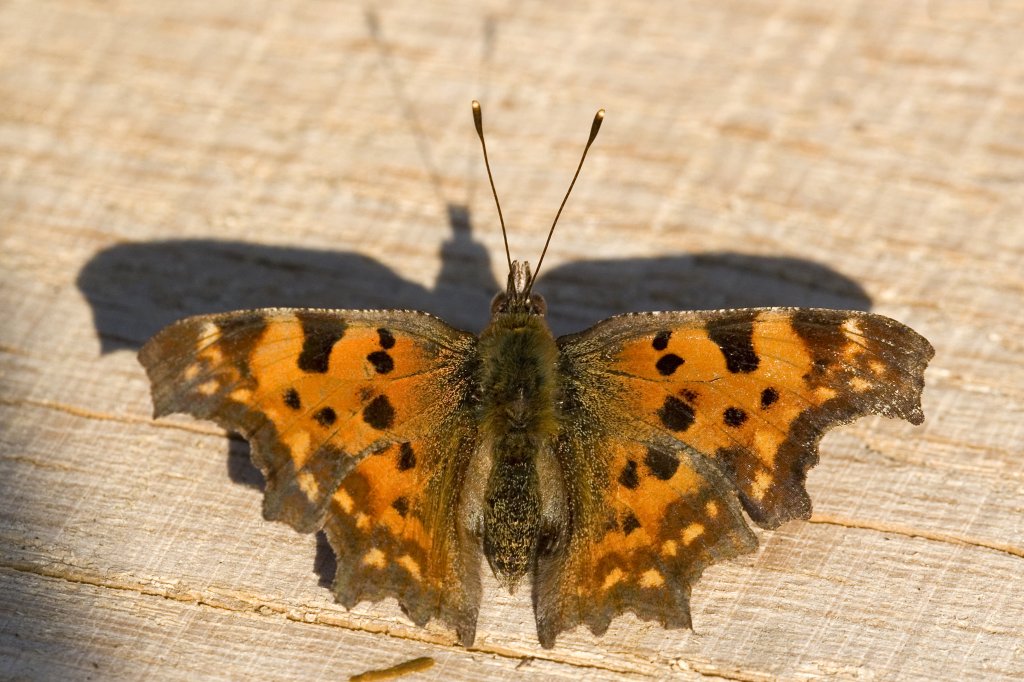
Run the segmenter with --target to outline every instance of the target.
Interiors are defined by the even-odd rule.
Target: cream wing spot
[[[682,540],[684,545],[688,546],[694,542],[699,537],[705,533],[705,526],[697,521],[688,525],[682,532]]]
[[[708,502],[705,506],[705,511],[710,518],[713,519],[717,518],[720,511],[719,504],[713,500]]]
[[[858,376],[855,376],[850,379],[850,387],[856,392],[862,393],[870,389],[873,386],[870,382]]]
[[[309,432],[304,430],[294,430],[285,434],[282,439],[285,444],[289,449],[295,470],[301,469],[309,458],[310,452],[311,436]]]
[[[238,388],[231,392],[230,397],[233,401],[247,403],[252,399],[252,391],[245,388]]]
[[[648,588],[657,588],[665,584],[664,576],[657,569],[649,569],[641,575],[639,583],[641,587]]]
[[[814,392],[815,399],[819,402],[823,403],[836,397],[838,394],[836,390],[826,386],[817,387]]]
[[[213,366],[218,366],[222,364],[224,360],[224,356],[219,346],[212,339],[211,341],[212,345],[209,346],[197,353],[197,357],[207,361]],[[220,334],[218,332],[217,337],[219,338]]]
[[[842,354],[848,364],[856,364],[862,352],[860,347],[856,344],[850,343],[843,348]]]
[[[304,470],[296,472],[296,481],[300,489],[305,494],[311,499],[319,499],[320,487],[312,473]]]
[[[678,549],[678,544],[673,540],[667,540],[662,544],[661,549],[661,553],[666,556],[672,557],[676,556]]]
[[[354,502],[352,498],[344,488],[339,488],[334,495],[334,499],[341,508],[346,514],[351,514],[354,508]]]
[[[601,587],[602,590],[607,590],[613,587],[624,579],[624,574],[622,570],[616,567],[612,569],[606,574]]]
[[[379,548],[372,548],[363,556],[363,564],[379,569],[383,569],[386,564],[386,556]]]
[[[197,391],[202,395],[206,396],[210,396],[216,393],[219,387],[219,382],[214,379],[210,379],[197,387]]]
[[[420,564],[413,558],[407,554],[398,559],[398,564],[404,568],[418,581],[422,579]]]
[[[851,317],[843,321],[842,328],[848,337],[852,336],[856,338],[863,336],[863,331],[860,325],[860,321],[856,317]]]
[[[202,325],[196,338],[196,357],[200,359],[208,361],[213,364],[219,364],[224,357],[217,344],[221,337],[221,332],[215,323],[207,321]]]
[[[754,497],[759,501],[763,500],[766,493],[772,482],[772,476],[768,471],[761,470],[756,473],[751,487],[751,491]]]

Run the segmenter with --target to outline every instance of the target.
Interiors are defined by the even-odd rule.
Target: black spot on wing
[[[380,374],[386,374],[390,372],[394,369],[394,363],[392,358],[386,351],[374,351],[367,356],[367,360],[373,365],[376,372]]]
[[[791,322],[792,329],[804,343],[812,358],[811,371],[804,375],[804,380],[814,385],[828,381],[829,367],[836,361],[837,353],[849,343],[841,328],[847,318],[830,311],[824,315],[821,311],[809,310],[797,310],[793,315]]]
[[[618,478],[618,482],[627,489],[634,490],[639,487],[640,482],[637,470],[637,463],[633,460],[628,460],[627,464],[622,470]]]
[[[665,330],[666,331],[661,331],[656,334],[652,342],[653,348],[658,351],[662,351],[666,349],[671,335],[671,331]]]
[[[746,413],[743,409],[736,407],[728,407],[723,414],[723,420],[726,425],[733,427],[738,427],[745,423],[748,417]]]
[[[664,426],[670,430],[679,432],[686,431],[695,422],[695,413],[691,405],[674,396],[667,396],[662,407],[658,410],[657,414]]]
[[[363,409],[363,418],[365,422],[375,429],[380,430],[386,430],[394,424],[395,410],[386,395],[378,395]]]
[[[760,401],[762,409],[766,409],[778,401],[779,397],[777,390],[769,386],[762,391]]]
[[[237,363],[237,367],[242,377],[251,379],[251,373],[248,362],[248,358],[257,343],[265,332],[267,324],[263,315],[257,311],[237,314],[231,314],[220,319],[215,323],[221,334],[217,344],[225,357],[230,359]]]
[[[685,361],[680,357],[672,352],[661,357],[656,363],[656,368],[661,375],[666,376],[672,375]]]
[[[237,332],[253,330],[259,333],[266,327],[266,321],[262,313],[254,311],[253,312],[235,313],[229,314],[217,320],[216,325],[219,331],[224,335],[230,335]]]
[[[416,455],[410,443],[406,442],[401,444],[397,463],[398,471],[406,471],[415,467],[416,463]]]
[[[329,427],[335,423],[337,416],[335,411],[330,407],[324,407],[313,414],[313,419],[319,424],[324,427]]]
[[[623,533],[628,536],[628,535],[642,526],[636,516],[631,512],[627,512],[623,520],[621,525]]]
[[[316,373],[327,373],[329,364],[330,355],[334,345],[343,337],[347,326],[343,320],[332,314],[326,313],[303,311],[295,314],[301,325],[304,338],[302,349],[298,359],[298,367],[305,372]]]
[[[301,400],[296,388],[288,388],[283,395],[284,404],[292,410],[297,410],[301,409]]]
[[[716,343],[724,356],[728,370],[733,373],[749,373],[755,371],[759,365],[759,358],[753,348],[753,323],[757,313],[753,311],[742,311],[721,319],[710,320],[705,327],[712,341]]]
[[[661,480],[670,480],[677,470],[679,465],[679,461],[673,453],[652,447],[648,447],[644,462],[655,477]]]
[[[409,503],[406,497],[402,496],[395,499],[391,505],[401,517],[405,517],[409,510]]]
[[[395,344],[395,339],[392,333],[387,328],[379,328],[377,331],[379,338],[380,347],[386,350],[391,349]]]

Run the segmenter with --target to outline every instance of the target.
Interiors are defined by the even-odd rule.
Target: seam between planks
[[[361,624],[357,621],[315,614],[308,608],[276,602],[250,594],[215,590],[203,592],[183,586],[176,581],[167,583],[134,581],[86,571],[68,564],[42,565],[24,561],[0,561],[0,570],[4,569],[91,587],[121,591],[217,609],[231,613],[267,617],[282,616],[292,622],[308,625],[334,627],[350,631],[382,635],[397,639],[432,645],[460,652],[487,654],[518,661],[542,660],[579,669],[591,669],[622,675],[657,677],[664,673],[654,670],[662,666],[649,661],[633,661],[636,667],[604,665],[541,655],[536,652],[526,654],[501,646],[475,646],[468,648],[455,647],[441,637],[418,636],[410,629],[408,633],[388,625]],[[719,677],[739,682],[760,679],[760,677],[731,677],[712,672],[704,673],[694,667],[693,671],[705,677]],[[646,666],[651,670],[637,670]]]

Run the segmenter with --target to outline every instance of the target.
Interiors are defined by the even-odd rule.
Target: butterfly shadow
[[[473,226],[467,208],[453,203],[448,207],[450,234],[440,247],[441,269],[432,288],[411,281],[375,259],[357,253],[271,246],[235,241],[195,239],[124,243],[100,251],[81,269],[76,283],[91,307],[102,354],[139,348],[157,331],[176,320],[193,315],[263,307],[293,307],[355,309],[395,308],[431,311],[454,326],[475,331],[486,325],[490,301],[499,288],[485,247],[473,239]],[[770,257],[732,252],[708,252],[643,258],[592,260],[565,264],[543,272],[535,289],[547,298],[550,324],[556,335],[581,330],[608,316],[635,311],[791,306],[868,310],[872,301],[858,283],[822,264],[790,257]],[[227,472],[233,482],[262,489],[263,476],[250,462],[248,444],[235,434],[228,443]],[[318,535],[316,568],[321,584],[329,585],[334,573],[334,557],[322,533]]]

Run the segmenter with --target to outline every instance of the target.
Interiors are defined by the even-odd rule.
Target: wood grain
[[[1024,3],[1008,0],[837,0],[549,3],[388,1],[371,7],[323,0],[152,3],[10,0],[0,5],[0,594],[0,678],[341,678],[429,655],[438,663],[414,679],[680,677],[738,679],[1018,679],[1024,675],[1024,149]],[[323,584],[331,559],[313,538],[261,520],[259,477],[246,462],[244,446],[207,424],[179,418],[151,422],[147,382],[133,352],[159,327],[183,315],[259,305],[422,308],[472,330],[481,327],[505,258],[468,109],[472,97],[482,100],[491,156],[516,256],[534,261],[598,106],[609,112],[548,254],[544,288],[557,332],[579,329],[614,311],[775,304],[867,308],[900,319],[928,337],[937,349],[924,394],[925,425],[866,419],[828,436],[809,482],[815,516],[760,535],[759,552],[709,570],[693,594],[694,631],[667,631],[623,616],[602,639],[575,630],[547,652],[536,641],[528,594],[504,595],[488,575],[476,646],[464,651],[442,627],[415,628],[390,601],[344,611]]]

